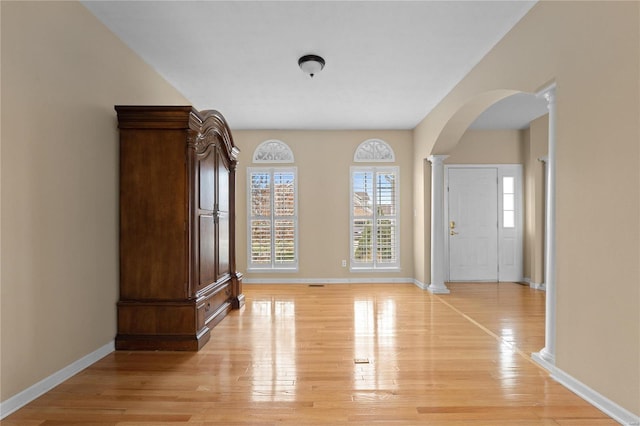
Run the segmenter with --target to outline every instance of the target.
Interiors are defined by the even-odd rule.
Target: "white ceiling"
[[[198,109],[216,109],[222,112],[233,129],[413,129],[501,38],[529,11],[536,1],[169,1],[83,1],[84,5],[140,56],[171,83]],[[304,54],[316,54],[325,57],[326,67],[312,79],[298,68],[297,59]]]

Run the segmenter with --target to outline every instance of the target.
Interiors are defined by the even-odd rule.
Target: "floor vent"
[[[324,287],[324,284],[309,284],[309,287]]]
[[[369,359],[365,358],[355,358],[354,360],[354,364],[368,364],[370,363]]]

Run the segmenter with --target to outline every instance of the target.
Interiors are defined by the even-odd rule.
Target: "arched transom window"
[[[253,159],[253,163],[294,163],[294,158],[293,153],[287,144],[279,140],[268,140],[261,143],[254,152]]]
[[[356,150],[354,157],[354,162],[395,162],[395,155],[393,150],[388,143],[380,139],[368,139],[361,143]]]

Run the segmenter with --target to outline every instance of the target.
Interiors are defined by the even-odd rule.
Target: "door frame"
[[[450,281],[449,223],[449,169],[497,169],[497,183],[498,200],[497,204],[498,250],[497,256],[498,270],[498,282],[521,282],[523,278],[523,228],[524,224],[523,205],[523,164],[445,164],[444,169],[444,226],[442,230],[444,237],[444,260],[445,266],[444,277],[446,282]],[[501,248],[504,248],[506,236],[502,225],[503,221],[503,184],[501,179],[506,176],[515,176],[515,225],[516,251],[515,256],[519,261],[519,271],[513,272],[509,275],[505,272],[505,265],[501,265],[503,258]]]

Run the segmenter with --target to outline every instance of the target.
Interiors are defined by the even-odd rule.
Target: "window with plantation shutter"
[[[254,270],[258,269],[279,270],[297,270],[297,172],[296,168],[248,168],[248,207],[249,211],[248,230],[248,268]]]
[[[399,269],[399,237],[398,215],[399,198],[399,169],[395,167],[351,167],[351,269]]]

